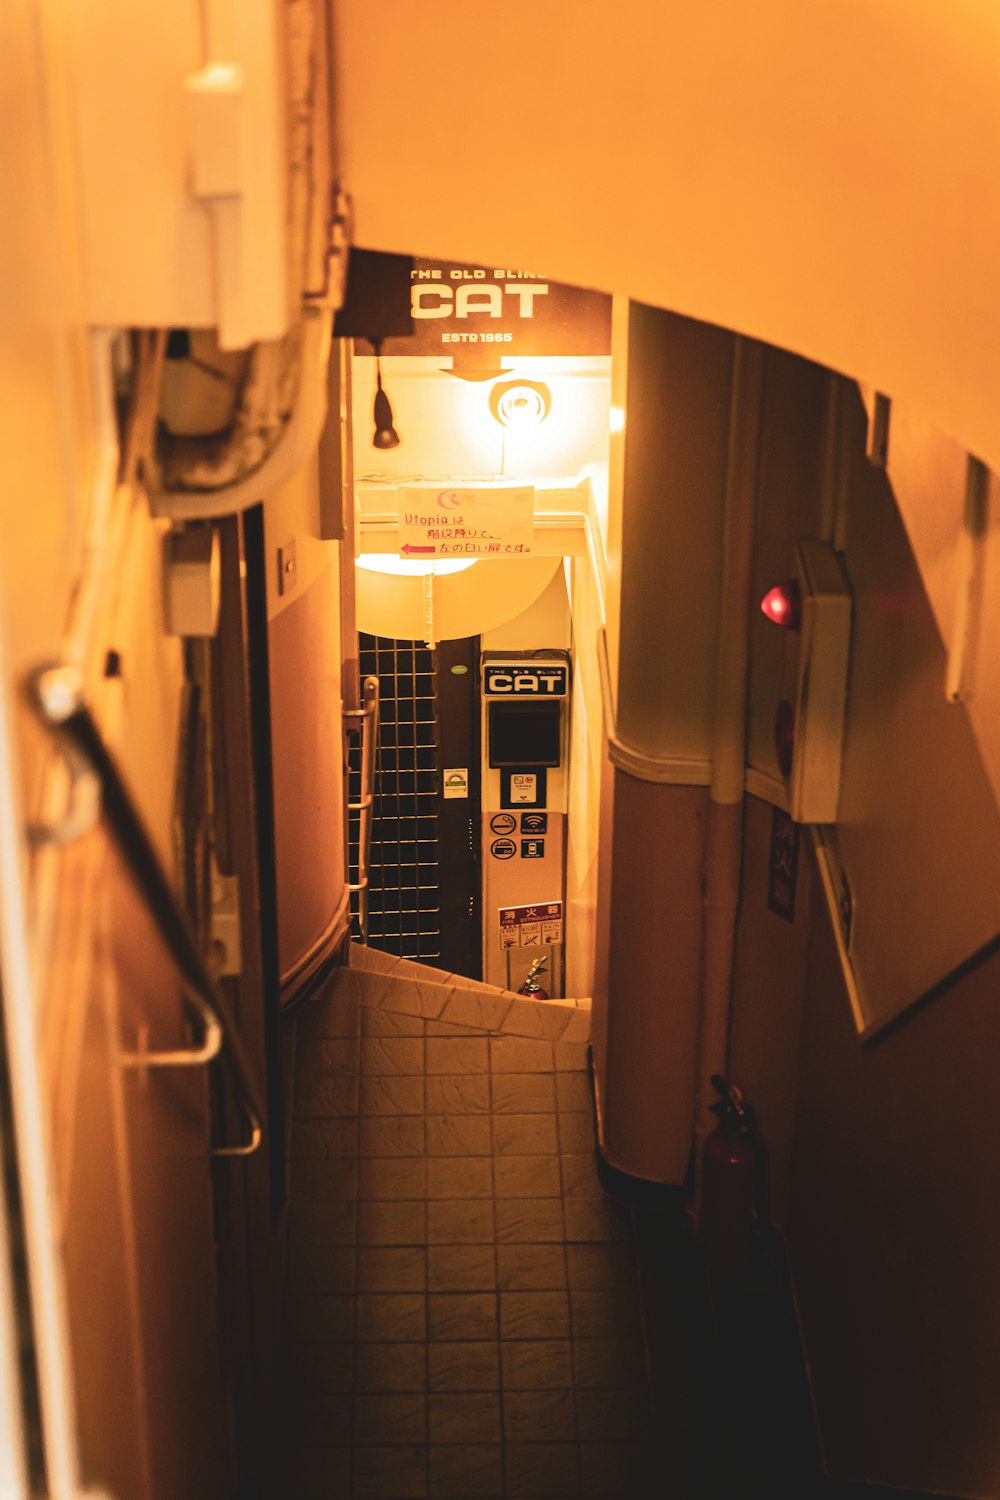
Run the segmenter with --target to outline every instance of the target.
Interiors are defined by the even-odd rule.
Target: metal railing
[[[190,1049],[130,1054],[125,1062],[136,1067],[186,1067],[203,1065],[218,1056],[236,1085],[240,1106],[250,1127],[250,1139],[240,1145],[215,1147],[212,1156],[249,1156],[260,1146],[263,1112],[252,1072],[227,1001],[205,966],[185,918],[125,782],[83,698],[81,674],[73,667],[56,663],[34,670],[27,682],[27,698],[38,719],[52,733],[69,767],[73,802],[65,818],[52,826],[30,830],[36,842],[63,842],[83,831],[79,805],[94,807],[97,799],[106,825],[155,926],[179,970],[188,1002],[203,1031],[202,1042]]]
[[[344,716],[348,729],[358,728],[360,735],[360,793],[358,801],[348,801],[348,811],[359,814],[358,839],[358,881],[347,886],[350,893],[358,895],[358,922],[362,943],[367,942],[368,928],[368,896],[374,790],[375,758],[377,745],[379,710],[379,682],[376,676],[366,676],[363,685],[363,706],[358,709],[344,710]]]

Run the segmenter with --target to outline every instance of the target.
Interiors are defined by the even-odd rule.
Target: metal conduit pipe
[[[742,815],[745,780],[747,689],[753,550],[763,399],[765,350],[760,344],[740,338],[735,344],[724,518],[723,564],[709,804],[704,854],[701,1000],[698,1041],[694,1131],[695,1155],[694,1220],[699,1219],[702,1152],[705,1138],[715,1121],[708,1107],[715,1097],[710,1075],[727,1073],[734,944],[740,893],[742,857]]]

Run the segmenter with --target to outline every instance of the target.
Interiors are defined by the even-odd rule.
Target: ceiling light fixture
[[[505,427],[517,431],[526,431],[539,425],[545,420],[551,407],[551,391],[545,383],[521,379],[494,385],[490,393],[490,410],[495,420]]]

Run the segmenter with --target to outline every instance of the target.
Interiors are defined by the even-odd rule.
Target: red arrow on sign
[[[436,548],[433,546],[415,546],[407,543],[400,548],[401,552],[409,555],[413,553],[436,554]]]

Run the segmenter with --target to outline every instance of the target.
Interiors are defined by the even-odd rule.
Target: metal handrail
[[[379,717],[379,679],[371,675],[365,678],[363,686],[363,708],[344,710],[344,720],[358,720],[361,736],[360,796],[357,801],[348,801],[348,812],[359,812],[358,847],[358,882],[347,886],[348,892],[359,894],[358,919],[362,942],[367,942],[369,872],[374,794],[374,779]]]
[[[263,1110],[253,1076],[227,1000],[206,969],[188,925],[127,786],[85,702],[80,671],[66,664],[49,664],[31,672],[26,686],[28,701],[41,723],[51,731],[68,762],[75,768],[85,765],[100,787],[102,813],[107,826],[158,931],[181,973],[188,1002],[196,1011],[206,1033],[202,1046],[181,1054],[153,1054],[129,1060],[155,1066],[178,1066],[207,1061],[217,1050],[237,1084],[240,1105],[250,1126],[250,1140],[237,1146],[213,1148],[213,1156],[243,1156],[252,1154],[261,1143]]]

